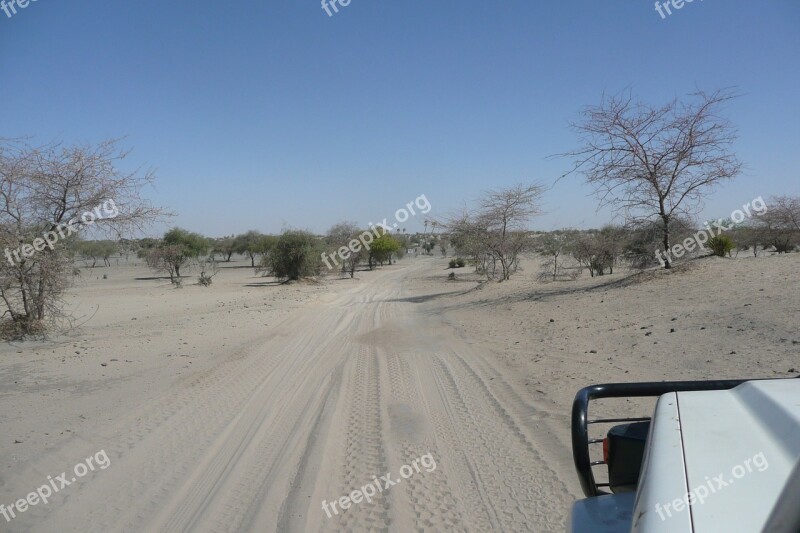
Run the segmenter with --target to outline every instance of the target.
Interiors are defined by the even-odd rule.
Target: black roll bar
[[[577,394],[572,406],[571,423],[573,458],[575,466],[584,494],[588,497],[608,494],[599,490],[600,486],[608,486],[608,484],[597,484],[591,467],[606,463],[603,461],[592,461],[589,452],[590,441],[588,431],[588,424],[645,421],[650,417],[601,419],[588,420],[589,401],[604,398],[644,397],[656,397],[672,392],[706,391],[713,390],[728,390],[750,380],[713,380],[711,381],[691,381],[599,384],[583,388]],[[602,439],[592,439],[591,443],[602,442]]]

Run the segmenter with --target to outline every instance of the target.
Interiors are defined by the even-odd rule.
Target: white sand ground
[[[533,531],[562,531],[569,503],[580,494],[568,446],[570,401],[580,386],[607,381],[794,376],[800,369],[800,254],[773,257],[697,260],[671,273],[625,274],[546,284],[534,282],[534,264],[509,282],[478,285],[463,268],[458,281],[446,282],[446,259],[412,258],[355,279],[278,286],[244,268],[225,268],[209,289],[191,285],[176,291],[141,267],[125,266],[88,270],[67,298],[80,326],[48,341],[0,345],[0,502],[8,506],[57,475],[103,449],[111,466],[93,472],[7,523],[0,514],[0,531]],[[376,497],[328,518],[320,503],[337,499],[389,472],[396,481],[401,467],[430,452],[437,469],[416,473]],[[625,403],[613,409],[637,414],[642,406]]]

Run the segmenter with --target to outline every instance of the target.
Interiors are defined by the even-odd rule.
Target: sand
[[[319,283],[280,284],[255,275],[243,260],[226,266],[207,289],[189,282],[179,291],[134,263],[85,270],[67,298],[76,328],[42,341],[0,345],[0,502],[8,507],[63,472],[75,478],[73,467],[103,450],[110,462],[105,469],[97,468],[8,522],[0,514],[0,531],[562,531],[571,501],[581,496],[569,449],[569,406],[576,391],[587,384],[612,381],[796,376],[799,372],[800,254],[780,256],[699,259],[670,272],[627,273],[555,283],[535,282],[536,259],[525,262],[524,271],[505,283],[483,283],[466,268],[458,270],[457,281],[447,281],[447,258],[415,257],[350,280],[331,277]],[[330,512],[322,507],[388,474],[396,482],[370,499]],[[423,455],[435,460],[435,468],[402,473]],[[643,406],[624,401],[614,412],[639,414]]]

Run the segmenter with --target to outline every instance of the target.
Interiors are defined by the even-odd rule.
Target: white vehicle
[[[636,533],[742,533],[753,532],[800,533],[800,379],[777,379],[773,380],[642,383],[596,385],[581,390],[576,397],[572,413],[573,458],[586,498],[573,503],[568,530],[577,533],[631,532]],[[591,399],[659,396],[652,418],[590,420],[587,416]],[[604,438],[589,439],[588,429],[591,424],[620,424],[609,430]],[[593,467],[607,464],[608,482],[595,482]],[[591,447],[601,444],[603,449],[603,459],[592,460]]]

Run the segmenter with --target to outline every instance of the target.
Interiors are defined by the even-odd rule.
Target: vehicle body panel
[[[661,396],[656,405],[645,454],[633,516],[633,522],[630,531],[634,533],[665,533],[679,531],[692,531],[689,513],[673,513],[669,517],[666,512],[657,513],[657,505],[663,505],[684,494],[686,489],[686,472],[684,466],[684,457],[678,408],[678,393],[673,392]]]
[[[778,379],[747,382],[732,388],[709,390],[694,382],[675,383],[686,389],[663,394],[658,399],[649,432],[636,493],[622,493],[593,497],[574,503],[568,531],[576,532],[603,531],[646,533],[718,533],[733,531],[796,533],[800,530],[800,379]],[[591,485],[578,469],[585,491],[593,491]],[[592,386],[600,390],[608,385]],[[650,390],[654,384],[643,384]]]

